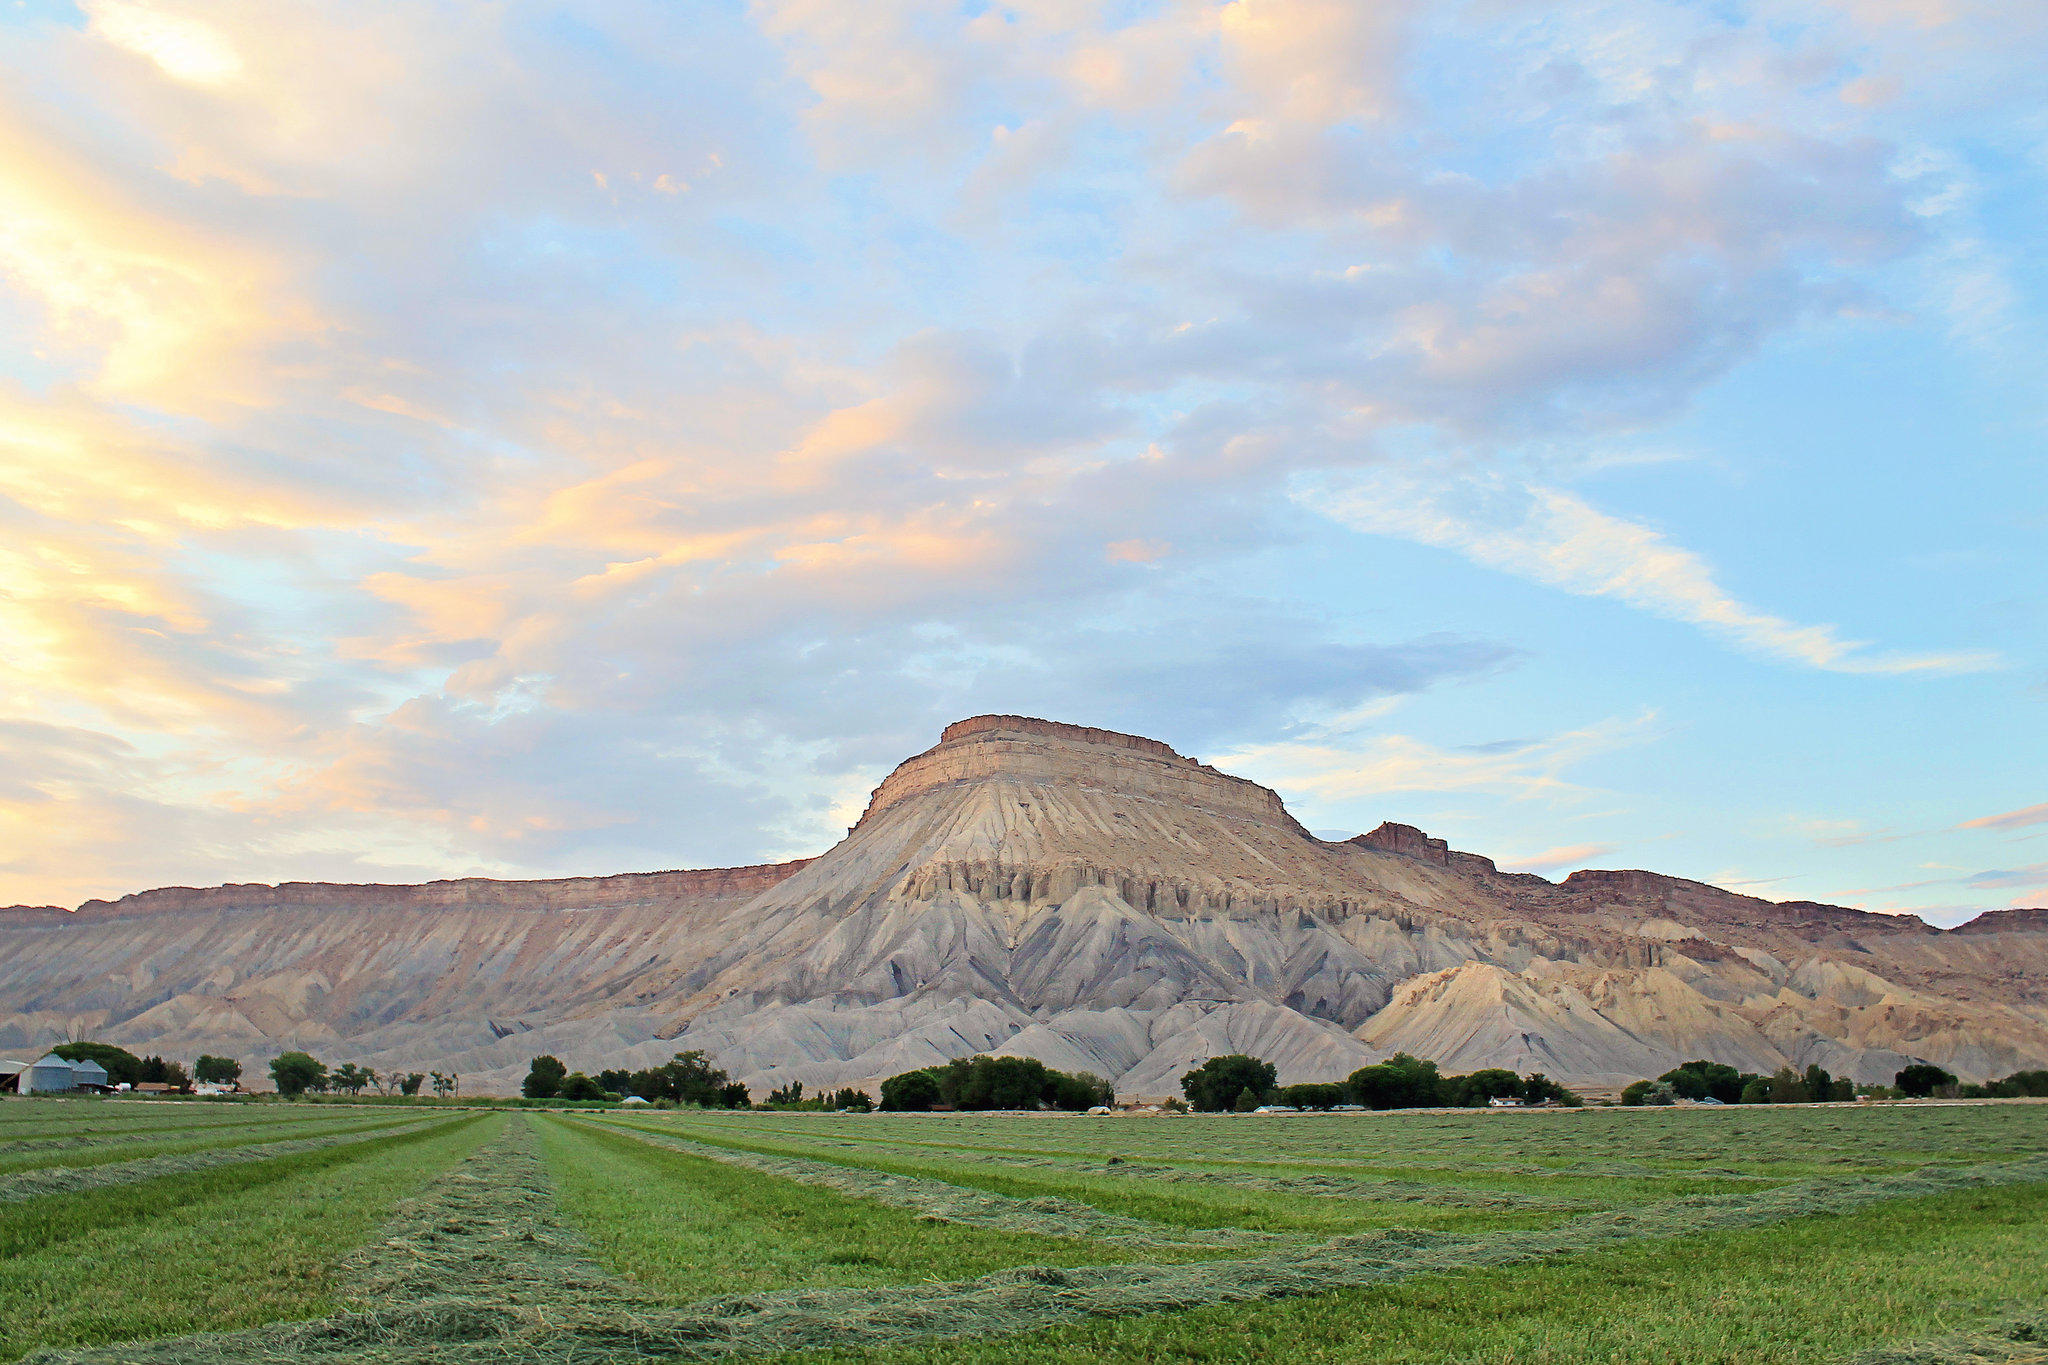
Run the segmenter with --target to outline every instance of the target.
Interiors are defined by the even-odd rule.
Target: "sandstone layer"
[[[1125,1095],[1168,1095],[1186,1068],[1222,1051],[1248,1051],[1276,1061],[1285,1080],[1332,1079],[1397,1050],[1432,1057],[1450,1071],[1500,1064],[1590,1085],[1615,1085],[1699,1056],[1757,1071],[1818,1061],[1837,1073],[1884,1081],[1909,1060],[1934,1060],[1970,1080],[2048,1064],[2048,911],[2001,911],[1955,930],[1813,902],[1772,903],[1645,871],[1581,871],[1559,883],[1512,873],[1401,824],[1335,843],[1308,835],[1271,790],[1195,762],[1152,740],[1019,717],[963,720],[885,779],[847,838],[818,858],[775,866],[529,882],[466,880],[407,887],[300,884],[160,890],[79,907],[0,910],[0,1053],[84,1034],[167,1055],[236,1054],[250,1071],[290,1047],[386,1069],[454,1071],[471,1091],[511,1091],[534,1053],[553,1052],[575,1068],[638,1067],[698,1047],[753,1086],[865,1084],[914,1066],[987,1050],[1109,1076]]]

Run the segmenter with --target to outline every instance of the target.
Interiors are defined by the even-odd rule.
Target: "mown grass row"
[[[367,1117],[355,1116],[345,1121],[308,1121],[255,1125],[238,1125],[198,1134],[147,1134],[132,1139],[113,1137],[95,1139],[86,1144],[35,1148],[19,1152],[0,1146],[0,1178],[25,1171],[59,1168],[79,1169],[145,1158],[205,1151],[228,1150],[319,1135],[376,1131],[421,1121],[418,1115],[379,1115]]]
[[[489,1120],[452,1116],[447,1122],[347,1145],[0,1206],[0,1360],[13,1360],[36,1346],[115,1342],[319,1315],[330,1307],[336,1263],[389,1216],[392,1204],[453,1164],[484,1138]]]
[[[1633,1245],[1587,1255],[1255,1304],[1224,1304],[1144,1317],[1096,1320],[1010,1336],[829,1350],[777,1357],[794,1365],[1052,1364],[1079,1361],[1304,1361],[1415,1365],[1485,1362],[1501,1365],[1791,1365],[1844,1359],[1887,1343],[1922,1339],[2048,1296],[2041,1277],[2048,1260],[2048,1182],[1885,1203],[1847,1214]]]

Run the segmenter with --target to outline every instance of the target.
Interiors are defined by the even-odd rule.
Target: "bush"
[[[1234,1107],[1241,1094],[1249,1089],[1256,1099],[1273,1088],[1277,1073],[1273,1064],[1242,1054],[1232,1054],[1212,1058],[1182,1076],[1181,1089],[1195,1109],[1205,1112],[1220,1112]]]
[[[1248,1086],[1241,1090],[1232,1106],[1232,1110],[1237,1113],[1250,1113],[1260,1107],[1259,1095]]]
[[[1669,1106],[1675,1103],[1680,1094],[1674,1086],[1665,1080],[1660,1079],[1655,1081],[1641,1080],[1633,1083],[1623,1090],[1621,1100],[1623,1105],[1632,1107],[1649,1106]]]
[[[1274,1094],[1275,1102],[1305,1109],[1330,1110],[1348,1101],[1346,1085],[1335,1083],[1306,1083],[1283,1087]]]
[[[1913,1098],[1924,1098],[1933,1095],[1938,1088],[1955,1084],[1957,1079],[1953,1074],[1938,1066],[1925,1063],[1916,1063],[1897,1072],[1895,1078],[1896,1086],[1903,1095]]]
[[[1737,1102],[1744,1104],[1756,1104],[1769,1103],[1771,1099],[1771,1083],[1769,1079],[1759,1076],[1752,1076],[1745,1084]]]
[[[559,1089],[559,1098],[572,1101],[600,1101],[612,1098],[598,1081],[582,1072],[572,1072],[564,1079]]]

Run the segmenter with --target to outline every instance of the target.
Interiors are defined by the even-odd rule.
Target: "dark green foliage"
[[[532,1058],[529,1071],[522,1083],[521,1092],[526,1098],[544,1099],[557,1097],[568,1074],[566,1066],[553,1055],[542,1055]]]
[[[1631,1107],[1650,1106],[1669,1106],[1674,1103],[1679,1093],[1674,1085],[1667,1080],[1661,1079],[1657,1081],[1641,1080],[1633,1083],[1623,1090],[1621,1098],[1622,1105]]]
[[[1446,1092],[1443,1102],[1464,1107],[1482,1107],[1495,1098],[1518,1097],[1523,1087],[1522,1079],[1513,1071],[1503,1068],[1488,1068],[1460,1077],[1450,1078],[1443,1088]]]
[[[605,1072],[602,1076],[607,1088],[619,1093],[631,1093],[652,1101],[666,1100],[709,1108],[745,1108],[751,1103],[745,1086],[733,1081],[724,1070],[713,1066],[700,1049],[675,1054],[671,1061],[660,1066],[632,1073],[623,1087],[612,1085],[609,1080],[623,1073]]]
[[[196,1080],[202,1083],[217,1084],[229,1084],[238,1082],[242,1069],[239,1061],[203,1053],[194,1063],[193,1073]]]
[[[1241,1054],[1231,1054],[1210,1059],[1182,1077],[1181,1088],[1193,1107],[1203,1112],[1219,1112],[1234,1107],[1242,1092],[1250,1090],[1256,1097],[1272,1090],[1277,1076],[1274,1064]]]
[[[602,1070],[596,1078],[600,1084],[607,1092],[623,1096],[638,1093],[632,1087],[632,1073],[622,1068]]]
[[[1771,1102],[1771,1083],[1769,1079],[1759,1076],[1751,1076],[1745,1083],[1738,1101],[1743,1104],[1759,1104]]]
[[[422,1084],[426,1078],[423,1073],[407,1073],[398,1083],[401,1094],[405,1096],[416,1096]]]
[[[1768,1080],[1768,1095],[1770,1103],[1804,1103],[1811,1097],[1799,1075],[1786,1066],[1778,1069]]]
[[[289,1097],[296,1097],[308,1091],[323,1091],[328,1084],[328,1071],[325,1065],[303,1051],[290,1051],[282,1054],[271,1062],[269,1070],[279,1094]]]
[[[1955,1084],[1957,1079],[1953,1074],[1938,1066],[1924,1063],[1916,1063],[1896,1072],[1895,1082],[1899,1090],[1907,1097],[1924,1098],[1933,1095],[1938,1088]]]
[[[138,1075],[138,1083],[154,1083],[163,1084],[178,1092],[190,1092],[192,1079],[181,1063],[153,1055],[141,1059]]]
[[[940,1102],[940,1090],[937,1078],[930,1071],[918,1070],[897,1075],[883,1081],[881,1087],[881,1108],[886,1111],[901,1112],[927,1112]]]
[[[1554,1103],[1568,1107],[1580,1107],[1584,1103],[1577,1094],[1540,1073],[1533,1073],[1522,1081],[1521,1098],[1528,1104]]]
[[[1832,1099],[1834,1094],[1834,1079],[1827,1070],[1816,1063],[1808,1065],[1802,1079],[1807,1099],[1812,1102],[1826,1102]]]
[[[801,1081],[792,1081],[788,1085],[770,1090],[767,1103],[773,1106],[794,1106],[800,1103],[803,1097],[803,1087]]]
[[[1347,1102],[1348,1093],[1346,1085],[1335,1083],[1306,1083],[1283,1087],[1275,1093],[1274,1102],[1304,1109],[1329,1110]]]
[[[568,1074],[561,1084],[559,1097],[565,1100],[576,1101],[604,1100],[610,1097],[600,1083],[583,1072],[573,1072]]]
[[[830,1108],[834,1110],[845,1110],[859,1112],[870,1112],[874,1107],[873,1101],[865,1091],[853,1088],[841,1088],[831,1095],[828,1102]]]
[[[1726,1104],[1740,1103],[1744,1086],[1752,1077],[1738,1071],[1735,1067],[1702,1059],[1687,1062],[1657,1078],[1669,1085],[1678,1096],[1696,1101],[1711,1098]]]
[[[1417,1059],[1405,1053],[1396,1053],[1384,1061],[1353,1072],[1347,1082],[1353,1101],[1376,1110],[1433,1106],[1449,1102],[1445,1094],[1446,1080],[1440,1076],[1435,1062]]]
[[[2008,1077],[1990,1082],[1984,1088],[1988,1096],[2003,1098],[2032,1097],[2048,1097],[2048,1070],[2028,1070],[2014,1073]]]
[[[134,1084],[149,1078],[142,1074],[143,1060],[119,1046],[97,1042],[77,1041],[61,1044],[50,1050],[67,1061],[92,1060],[106,1070],[111,1084]]]
[[[376,1079],[374,1070],[360,1067],[353,1063],[347,1063],[333,1070],[329,1079],[329,1087],[333,1090],[357,1096],[365,1088],[374,1084]]]
[[[1253,1089],[1248,1086],[1241,1090],[1232,1106],[1232,1110],[1237,1113],[1249,1113],[1255,1111],[1259,1106],[1259,1096]]]
[[[1049,1068],[1032,1058],[978,1056],[956,1059],[942,1066],[901,1074],[882,1082],[882,1110],[924,1112],[941,1105],[963,1110],[1035,1110],[1046,1107],[1077,1111],[1114,1102],[1110,1083],[1086,1073],[1072,1075]]]

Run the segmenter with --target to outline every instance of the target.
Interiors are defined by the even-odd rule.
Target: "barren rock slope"
[[[1955,932],[1832,906],[1769,903],[1646,872],[1580,872],[1561,884],[1510,874],[1400,825],[1336,844],[1308,836],[1271,791],[1198,764],[1151,740],[1015,717],[963,720],[885,780],[849,837],[816,860],[769,867],[547,882],[447,882],[419,888],[297,885],[159,891],[78,909],[0,911],[0,1050],[26,1051],[69,1030],[182,1056],[209,1049],[259,1061],[291,1046],[379,1067],[460,1071],[468,1088],[513,1089],[531,1054],[551,1050],[575,1067],[635,1066],[701,1047],[751,1084],[855,1084],[975,1050],[1018,1053],[1115,1078],[1124,1094],[1169,1094],[1188,1065],[1225,1050],[1275,1059],[1285,1079],[1333,1078],[1397,1049],[1435,1057],[1452,1071],[1501,1064],[1592,1084],[1632,1079],[1699,1055],[1757,1070],[1812,1061],[1866,1079],[1885,1079],[1909,1058],[1936,1060],[1970,1079],[2048,1063],[2048,927],[2034,911],[1991,916]]]

